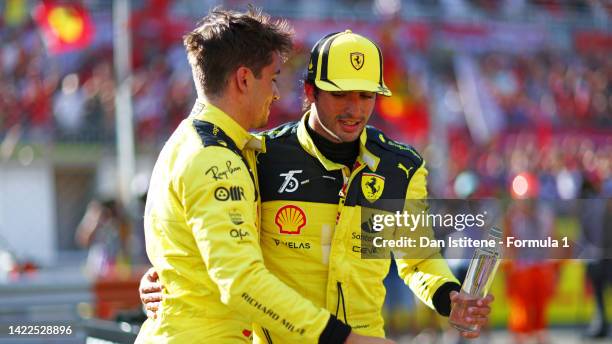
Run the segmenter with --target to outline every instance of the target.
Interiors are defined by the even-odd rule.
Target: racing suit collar
[[[251,134],[242,127],[233,119],[222,110],[203,99],[198,98],[194,106],[190,115],[197,119],[209,122],[220,127],[223,132],[231,138],[241,152],[245,147],[257,151],[265,152],[265,142],[261,136]]]
[[[310,136],[306,127],[308,124],[308,119],[310,114],[310,110],[303,115],[298,125],[297,132],[298,140],[303,149],[308,153],[319,160],[324,167],[329,171],[342,169],[344,165],[336,163],[326,158],[315,145],[313,140]],[[380,158],[372,153],[366,148],[367,136],[367,130],[364,129],[360,136],[359,156],[357,158],[358,164],[367,164],[371,171],[375,172],[379,162]]]

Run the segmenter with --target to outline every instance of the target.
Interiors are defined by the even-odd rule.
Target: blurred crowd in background
[[[612,197],[612,33],[609,22],[612,12],[612,1],[582,0],[563,1],[547,0],[495,1],[486,0],[334,1],[275,1],[254,2],[270,13],[289,18],[296,28],[296,47],[281,74],[281,99],[273,106],[269,127],[299,119],[302,114],[302,83],[311,45],[326,34],[350,28],[379,42],[385,59],[384,77],[394,96],[390,98],[379,97],[371,123],[396,140],[413,145],[424,154],[431,172],[430,193],[436,198],[531,198],[545,201]],[[30,15],[35,4],[31,1],[9,0],[0,5],[0,82],[0,141],[13,134],[22,143],[51,147],[89,144],[110,147],[115,146],[115,87],[111,1],[89,0],[83,2],[95,31],[89,44],[83,48],[54,54],[40,34],[40,26]],[[202,1],[133,0],[131,17],[132,43],[132,101],[137,152],[156,153],[181,120],[189,113],[195,97],[191,74],[180,38],[204,13]],[[224,1],[227,7],[245,8],[246,1]],[[80,244],[89,245],[81,232]],[[604,231],[603,223],[594,231]],[[203,1],[210,6],[217,2]]]
[[[540,180],[567,172],[575,179],[576,191],[584,178],[602,186],[610,181],[612,114],[612,42],[609,36],[599,43],[588,44],[598,39],[598,28],[564,28],[565,38],[558,33],[547,35],[536,43],[518,41],[514,47],[478,49],[491,43],[485,32],[490,29],[488,23],[458,25],[451,22],[405,22],[397,15],[382,25],[352,17],[337,20],[319,19],[315,30],[300,31],[313,24],[311,19],[295,18],[297,34],[296,52],[285,66],[282,77],[282,98],[273,109],[270,126],[300,118],[302,95],[301,85],[310,46],[327,31],[354,26],[355,31],[371,36],[381,44],[385,58],[385,78],[395,94],[391,99],[380,99],[372,124],[386,131],[397,140],[411,144],[427,154],[429,145],[437,145],[435,138],[443,133],[451,144],[446,159],[448,185],[432,188],[441,197],[458,196],[451,183],[463,172],[475,173],[480,183],[479,193],[489,195],[507,191],[509,179],[522,172],[535,173]],[[61,143],[114,143],[115,132],[113,59],[110,3],[89,1],[96,34],[91,45],[81,50],[50,56],[35,23],[26,12],[22,17],[6,18],[1,26],[0,71],[2,78],[0,85],[0,136],[18,127],[23,141],[46,144]],[[190,110],[195,95],[180,36],[198,19],[179,10],[185,1],[136,1],[132,15],[133,68],[132,95],[137,146],[155,152]],[[543,11],[554,18],[584,13],[589,18],[594,1],[525,1],[532,11]],[[483,140],[470,126],[470,85],[473,81],[479,85],[481,121],[496,123]],[[485,13],[499,13],[502,1],[461,1],[447,7],[454,9],[460,4]],[[450,48],[435,43],[440,31],[474,41]],[[421,1],[409,1],[405,8],[412,4],[443,9],[447,1],[436,1],[426,5]],[[542,188],[547,197],[567,196],[566,190]],[[502,34],[513,35],[513,21],[505,28],[494,28]],[[605,16],[612,15],[612,5],[602,6]],[[283,8],[282,1],[272,1],[271,5]],[[554,39],[571,41],[559,46]]]

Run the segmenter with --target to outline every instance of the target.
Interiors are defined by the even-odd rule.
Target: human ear
[[[316,99],[316,92],[314,84],[306,83],[304,85],[304,89],[307,100],[311,103],[315,103],[314,102]]]
[[[239,90],[244,93],[248,91],[248,87],[251,85],[253,76],[252,71],[248,68],[244,66],[242,66],[238,68],[234,74],[234,76],[238,90]]]

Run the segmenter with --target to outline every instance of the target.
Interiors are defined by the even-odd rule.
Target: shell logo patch
[[[372,203],[379,199],[382,194],[384,187],[385,177],[372,173],[363,173],[362,177],[361,182],[362,191],[364,196],[368,201]]]
[[[353,52],[350,54],[350,58],[352,66],[357,70],[359,70],[363,67],[364,61],[364,54],[359,52]]]
[[[275,218],[275,224],[279,227],[280,233],[287,234],[300,234],[301,230],[306,224],[307,219],[305,214],[303,210],[296,206],[292,205],[288,205],[280,208],[277,212]]]

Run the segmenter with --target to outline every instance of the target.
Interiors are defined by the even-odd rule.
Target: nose
[[[346,99],[345,109],[345,113],[351,115],[358,115],[360,110],[360,102],[359,93],[355,92],[351,92],[351,93]]]
[[[280,93],[276,84],[275,82],[273,85],[273,101],[276,101],[280,99]]]

